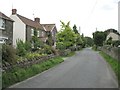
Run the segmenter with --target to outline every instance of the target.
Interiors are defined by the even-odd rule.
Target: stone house
[[[1,12],[0,13],[0,43],[5,43],[11,45],[13,44],[13,23],[14,21],[10,18]]]
[[[109,29],[104,32],[107,32],[107,35],[106,40],[107,40],[111,37],[112,37],[112,41],[115,41],[120,40],[120,35],[118,31],[113,29]]]
[[[9,17],[14,20],[13,29],[13,45],[15,48],[17,43],[15,42],[20,39],[21,40],[24,42],[26,41],[30,41],[31,40],[33,35],[34,35],[34,30],[37,30],[37,35],[39,36],[36,36],[45,42],[46,38],[47,38],[46,33],[44,29],[40,23],[40,18],[36,17],[38,18],[34,18],[34,20],[29,19],[21,15],[17,14],[17,10],[16,9],[12,9],[12,15]]]
[[[53,43],[53,47],[56,47],[56,39],[57,29],[55,24],[42,24],[43,27],[46,32],[47,35],[51,35]],[[49,40],[49,37],[48,38]]]

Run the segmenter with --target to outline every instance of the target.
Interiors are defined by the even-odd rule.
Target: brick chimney
[[[17,14],[17,9],[12,9],[12,15]]]
[[[33,20],[36,22],[40,23],[40,18],[37,17]]]

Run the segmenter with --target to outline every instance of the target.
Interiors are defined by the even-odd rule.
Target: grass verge
[[[105,53],[101,51],[100,52],[100,53],[108,63],[109,63],[116,75],[117,76],[119,85],[120,85],[120,62],[117,60],[113,58]]]
[[[39,64],[36,64],[31,66],[27,68],[19,68],[17,67],[10,71],[6,72],[2,74],[2,87],[3,89],[9,87],[9,86],[21,81],[22,81],[33,76],[46,70],[64,61],[62,58],[63,57],[57,57],[50,59]]]
[[[75,55],[75,51],[70,52],[67,56],[64,57],[70,57],[74,55]]]

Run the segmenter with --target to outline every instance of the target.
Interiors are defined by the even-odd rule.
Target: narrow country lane
[[[11,88],[117,88],[118,86],[117,81],[113,72],[109,66],[105,61],[99,54],[100,53],[96,52],[89,48],[87,48],[83,50],[78,52],[73,56],[68,58],[62,63],[36,76],[22,82],[16,84],[10,87]]]

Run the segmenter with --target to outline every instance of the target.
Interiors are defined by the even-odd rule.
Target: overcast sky
[[[74,24],[76,24],[79,30],[79,25],[81,29],[80,30],[81,33],[84,33],[85,36],[91,36],[92,38],[92,33],[96,31],[96,27],[97,29],[98,30],[103,31],[110,28],[114,28],[114,29],[118,30],[118,1],[120,1],[120,0],[0,0],[0,11],[8,16],[12,15],[11,14],[12,7],[13,8],[17,9],[17,13],[33,20],[35,16],[36,17],[40,17],[40,23],[45,24],[51,23],[55,23],[57,27],[58,30],[60,30],[60,24],[61,26],[60,20],[61,20],[67,23],[69,21],[71,22],[71,26],[72,28]]]

